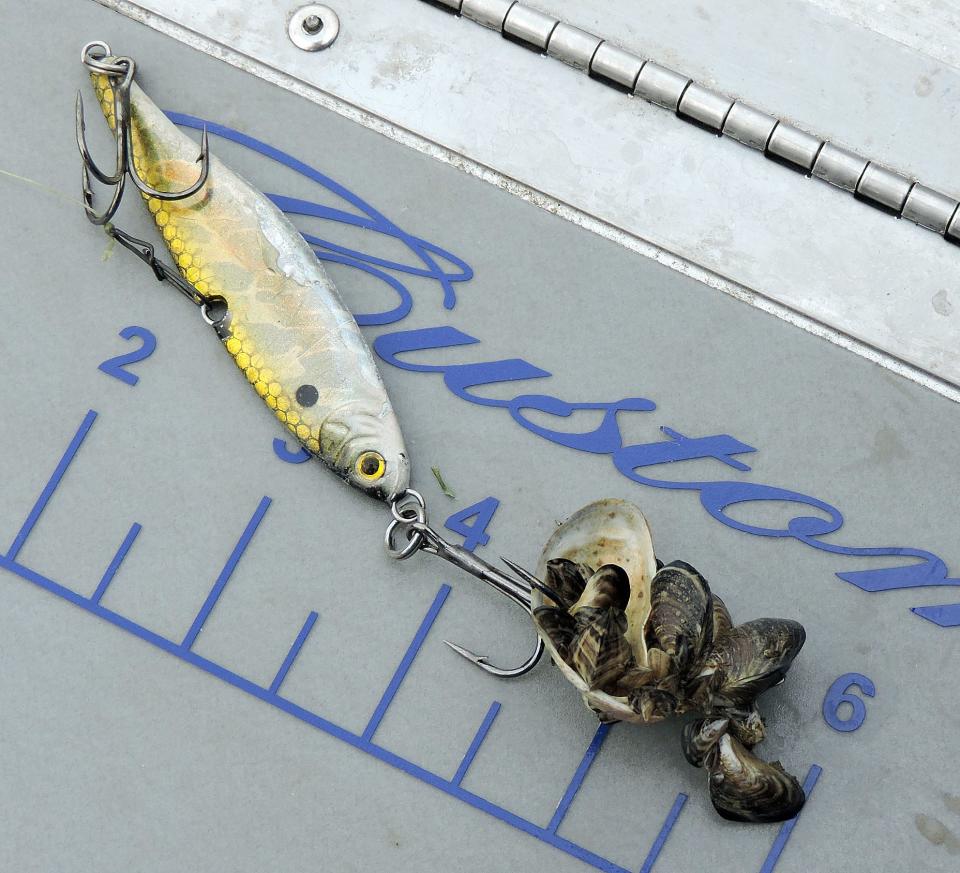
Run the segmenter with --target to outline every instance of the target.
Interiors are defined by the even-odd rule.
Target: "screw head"
[[[317,51],[325,49],[334,43],[339,34],[340,26],[339,18],[333,9],[326,5],[310,3],[295,10],[291,15],[288,26],[288,35],[294,45],[306,51]]]

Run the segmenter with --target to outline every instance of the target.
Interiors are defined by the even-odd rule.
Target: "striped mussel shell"
[[[805,630],[800,623],[788,619],[762,618],[734,626],[718,637],[698,672],[695,681],[699,686],[697,694],[698,703],[704,707],[733,707],[750,708],[759,695],[782,681],[805,641]]]
[[[690,764],[707,769],[710,797],[716,811],[725,818],[737,821],[763,823],[782,821],[793,817],[799,813],[805,801],[805,794],[797,779],[784,770],[780,762],[765,762],[751,751],[738,739],[730,718],[723,717],[689,722],[681,731],[681,749]]]
[[[731,734],[723,734],[705,758],[711,800],[716,810],[722,817],[736,821],[762,823],[778,822],[793,818],[801,811],[806,799],[804,791],[797,779],[783,768],[779,761],[766,762],[758,757]]]
[[[723,600],[716,592],[712,592],[712,601],[713,605],[712,616],[714,639],[718,639],[733,627],[733,623],[731,615]]]
[[[651,534],[643,513],[631,502],[606,498],[580,509],[555,530],[543,550],[536,572],[548,594],[534,589],[532,596],[534,623],[553,661],[602,721],[646,722],[645,716],[631,705],[631,697],[654,679],[647,655],[645,627],[650,610],[650,584],[657,570]],[[658,711],[650,721],[666,717]]]
[[[690,764],[696,767],[703,767],[707,757],[713,750],[723,734],[727,733],[729,726],[729,718],[717,718],[715,719],[705,719],[689,722],[681,729],[681,748],[685,757]]]
[[[677,561],[662,567],[651,582],[651,608],[646,627],[646,639],[648,651],[656,649],[663,651],[670,661],[670,671],[680,685],[684,685],[693,667],[698,667],[714,641],[714,599],[707,582],[694,568],[685,562]]]

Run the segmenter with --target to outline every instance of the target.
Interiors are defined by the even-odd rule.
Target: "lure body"
[[[142,195],[180,272],[197,292],[197,301],[219,297],[225,301],[229,316],[218,331],[225,347],[256,392],[305,449],[353,485],[384,500],[392,500],[408,487],[409,465],[399,424],[371,351],[321,263],[299,233],[274,204],[212,155],[206,183],[196,195],[172,202]],[[182,134],[134,82],[130,91],[130,125],[135,171],[159,191],[174,191],[197,178],[196,143]],[[111,128],[115,128],[114,95],[107,75],[91,75],[100,106]]]

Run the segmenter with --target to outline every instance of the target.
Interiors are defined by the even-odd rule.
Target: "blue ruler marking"
[[[679,793],[665,820],[664,824],[654,842],[639,873],[651,873],[665,843],[677,821],[689,796],[684,793]]]
[[[445,778],[372,742],[373,735],[416,656],[451,589],[442,585],[365,731],[360,736],[279,695],[279,688],[316,622],[316,613],[311,612],[270,687],[264,687],[194,652],[187,644],[169,639],[102,605],[100,600],[141,527],[134,523],[93,596],[87,597],[17,562],[17,555],[76,454],[98,413],[89,411],[8,552],[0,558],[0,567],[155,647],[326,734],[393,767],[442,792],[605,873],[627,873],[631,871],[571,841],[558,836],[556,832],[596,756],[610,727],[600,725],[549,825],[545,828],[462,787],[461,783],[500,709],[498,702],[491,706],[453,779]],[[212,609],[271,502],[265,497],[256,510],[194,624],[197,632]],[[640,872],[650,873],[666,839],[673,828],[687,798],[680,793]],[[795,819],[783,825],[761,873],[771,873],[796,824]],[[808,798],[822,771],[818,765],[812,765],[804,785]]]
[[[95,602],[99,603],[113,579],[126,555],[129,551],[142,528],[140,524],[134,522],[103,575],[91,599]]]
[[[308,616],[269,688],[271,694],[277,694],[292,665],[299,654],[318,617],[317,612],[311,611]]]
[[[228,559],[193,623],[183,640],[182,646],[188,649],[192,647],[204,624],[222,594],[236,567],[271,503],[271,498],[263,497]]]
[[[97,413],[91,409],[87,414],[57,465],[51,477],[14,540],[6,555],[11,560],[15,560],[46,506],[97,417]]]
[[[500,702],[494,701],[488,710],[452,780],[453,784],[459,786],[462,782],[479,750],[500,710],[501,706]]]
[[[555,834],[579,790],[611,727],[611,724],[599,724],[594,736],[557,807],[555,812],[548,826],[548,831]]]
[[[802,813],[801,813],[782,825],[771,849],[759,873],[772,873]],[[808,801],[823,769],[814,763],[810,768],[803,784],[804,791]]]
[[[430,608],[420,625],[402,660],[376,708],[362,736],[365,741],[371,741],[407,673],[411,667],[443,605],[451,590],[449,585],[443,584],[439,589]]]
[[[311,726],[368,754],[507,824],[565,852],[606,873],[632,873],[626,869],[570,841],[564,839],[536,824],[455,784],[451,781],[381,747],[290,701],[173,641],[166,638],[113,611],[6,557],[0,557],[1,567],[156,647]]]

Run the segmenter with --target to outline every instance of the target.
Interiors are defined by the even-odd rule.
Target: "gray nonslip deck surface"
[[[406,318],[365,329],[369,339],[415,329],[454,327],[479,343],[404,354],[408,363],[441,365],[522,358],[551,377],[469,389],[496,401],[534,393],[594,405],[637,396],[656,402],[655,411],[618,413],[624,444],[726,435],[755,450],[735,457],[749,472],[707,458],[638,469],[655,480],[759,483],[813,496],[843,512],[845,523],[820,541],[844,548],[904,547],[934,552],[954,574],[960,562],[957,496],[960,408],[861,359],[487,185],[92,3],[3,3],[0,51],[19,62],[0,93],[3,276],[0,280],[0,764],[0,870],[21,873],[502,870],[761,871],[954,871],[960,864],[960,768],[957,758],[960,633],[910,611],[958,600],[956,586],[867,592],[835,574],[912,564],[918,559],[829,553],[790,537],[754,536],[708,515],[695,491],[651,487],[627,480],[605,454],[577,451],[522,428],[504,406],[470,403],[451,391],[438,373],[382,366],[413,456],[413,483],[426,495],[435,524],[491,496],[500,501],[478,553],[533,565],[555,522],[594,498],[634,499],[648,515],[660,557],[687,559],[702,571],[739,620],[774,614],[803,621],[809,640],[785,683],[761,699],[769,730],[761,751],[804,779],[815,765],[820,779],[788,840],[774,849],[780,828],[723,822],[711,809],[704,776],[681,757],[678,724],[613,728],[590,760],[597,722],[548,663],[514,683],[488,678],[441,644],[451,638],[506,664],[523,658],[533,641],[528,619],[483,586],[425,556],[394,565],[379,545],[390,513],[312,464],[286,464],[271,446],[283,434],[190,305],[82,218],[73,118],[75,91],[90,92],[78,58],[83,42],[101,38],[138,61],[138,81],[163,108],[223,125],[293,155],[344,188],[336,191],[212,130],[211,148],[261,189],[342,211],[296,219],[299,227],[352,253],[329,267],[352,311],[377,314],[399,305],[398,282],[413,300]],[[844,673],[862,673],[877,687],[859,730],[838,733],[821,714],[827,689]],[[781,530],[795,517],[826,514],[795,502],[756,500],[725,509],[739,524]],[[154,352],[126,368],[140,380],[131,386],[97,367],[141,345],[117,334],[137,325],[157,338]],[[526,418],[551,431],[590,431],[600,423],[596,408],[556,417],[526,409]],[[116,219],[119,226],[156,242],[156,233],[132,195]],[[110,143],[88,97],[90,138],[105,161]],[[445,309],[437,269],[452,275],[456,306]],[[378,259],[379,277],[356,266],[359,254]],[[438,467],[456,498],[441,494],[430,468]]]

